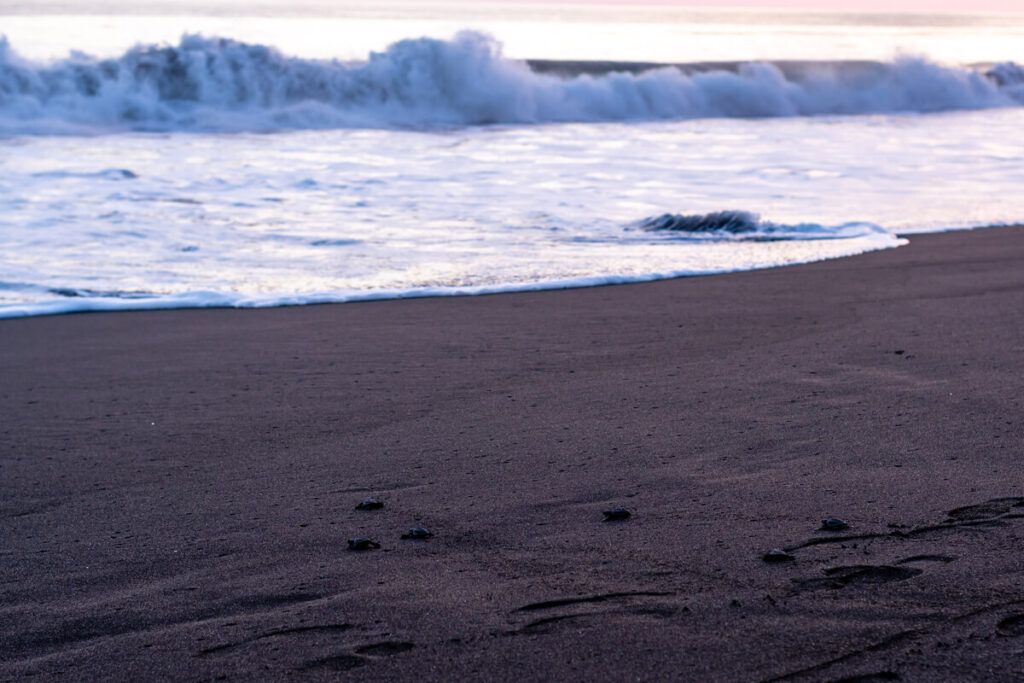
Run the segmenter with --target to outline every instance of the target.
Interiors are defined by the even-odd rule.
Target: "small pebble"
[[[366,537],[358,537],[360,538],[348,539],[348,548],[352,551],[364,551],[382,548],[380,544]]]
[[[822,521],[822,524],[819,530],[833,532],[843,531],[849,529],[850,525],[843,520],[836,518],[829,518]]]
[[[435,535],[424,527],[416,527],[411,529],[406,533],[401,535],[401,539],[408,540],[426,540],[431,538]]]
[[[621,507],[617,507],[612,509],[604,511],[603,512],[605,519],[604,521],[623,521],[628,519],[631,517],[631,513],[626,509]]]
[[[372,497],[364,500],[356,505],[355,509],[358,510],[368,511],[380,509],[384,507],[384,502]]]
[[[795,560],[795,557],[791,554],[777,548],[769,551],[762,557],[763,561],[770,563],[777,563],[790,562]]]

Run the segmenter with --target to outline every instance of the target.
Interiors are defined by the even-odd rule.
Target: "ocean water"
[[[667,7],[517,8],[502,4],[360,3],[153,2],[142,12],[119,3],[0,2],[0,203],[0,317],[92,310],[195,306],[257,306],[578,286],[782,266],[900,246],[911,233],[1024,221],[1024,68],[1024,16],[880,15],[684,11]],[[673,63],[659,69],[616,61]]]

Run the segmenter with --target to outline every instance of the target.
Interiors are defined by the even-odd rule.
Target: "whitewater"
[[[901,58],[891,63],[809,64],[740,63],[731,68],[660,67],[637,73],[618,71],[597,75],[554,75],[535,72],[527,63],[504,58],[501,44],[483,33],[463,31],[449,41],[426,38],[402,40],[358,63],[288,57],[271,47],[196,35],[184,36],[177,46],[136,46],[117,59],[98,59],[82,54],[44,66],[20,58],[6,40],[0,41],[0,132],[10,135],[138,131],[226,132],[348,128],[428,128],[510,124],[670,120],[697,118],[769,117],[927,112],[1019,106],[1024,102],[1024,68],[1005,62],[983,70],[942,66],[920,58]]]
[[[784,266],[896,247],[916,232],[1016,223],[1024,219],[1024,140],[1024,72],[1013,54],[973,64],[898,54],[887,59],[846,53],[774,59],[582,64],[558,54],[538,54],[536,61],[510,57],[498,36],[464,29],[445,37],[408,37],[359,57],[297,56],[279,45],[191,33],[170,42],[136,44],[119,53],[40,56],[19,48],[19,35],[0,41],[0,317],[98,310],[217,306],[264,306],[585,286]]]

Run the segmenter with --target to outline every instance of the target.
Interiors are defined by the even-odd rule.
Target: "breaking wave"
[[[125,131],[215,131],[228,132],[334,128],[427,128],[497,124],[661,120],[715,117],[776,117],[942,111],[1024,105],[1024,81],[1019,65],[1001,64],[988,71],[942,66],[923,59],[905,58],[867,70],[823,65],[794,75],[771,63],[742,63],[733,70],[691,72],[671,66],[643,72],[562,77],[534,72],[526,63],[504,58],[500,44],[484,34],[464,31],[449,41],[424,38],[401,41],[359,63],[291,58],[268,46],[193,35],[184,36],[177,46],[137,46],[117,59],[100,59],[77,53],[61,61],[45,64],[24,60],[0,37],[0,134],[68,134]]]
[[[649,217],[635,223],[632,227],[648,233],[661,234],[675,238],[715,240],[762,241],[851,239],[876,235],[889,235],[888,231],[874,223],[854,222],[833,226],[825,226],[814,223],[784,224],[764,220],[759,215],[750,212],[730,210],[701,214],[666,214]]]

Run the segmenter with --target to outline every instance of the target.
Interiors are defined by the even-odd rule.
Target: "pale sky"
[[[706,7],[743,7],[859,11],[874,11],[897,12],[903,11],[924,12],[1024,12],[1024,0],[817,0],[643,0],[640,4],[649,4]],[[563,2],[573,4],[608,4],[629,5],[628,0],[559,0]],[[537,2],[549,2],[549,0],[521,0],[528,3]]]

